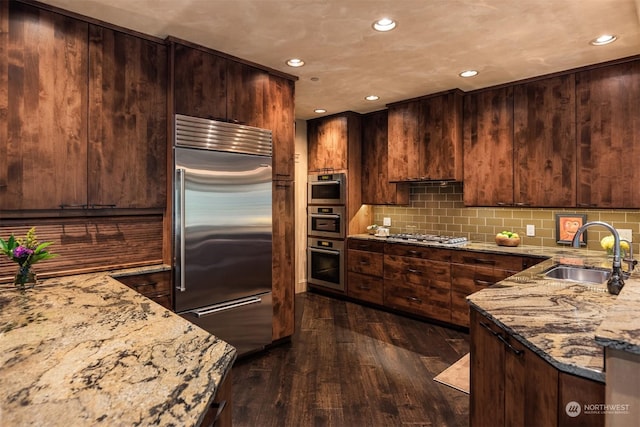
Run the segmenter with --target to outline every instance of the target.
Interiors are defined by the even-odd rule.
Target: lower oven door
[[[314,285],[322,286],[341,291],[344,291],[344,269],[345,265],[344,258],[344,243],[341,241],[334,241],[310,238],[308,244],[308,283]]]

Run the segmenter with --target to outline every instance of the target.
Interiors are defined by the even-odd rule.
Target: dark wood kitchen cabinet
[[[384,263],[384,242],[379,242],[356,239],[347,239],[347,295],[356,299],[380,305],[384,303],[383,295],[384,283],[383,277]]]
[[[576,156],[575,107],[575,82],[574,73],[553,77],[514,86],[514,205],[519,206],[552,207],[570,207],[576,205]]]
[[[466,297],[536,264],[544,260],[544,258],[525,257],[516,255],[503,255],[469,251],[453,251],[451,259],[451,323],[469,328],[469,306]]]
[[[384,259],[384,306],[425,317],[447,322],[451,320],[450,281],[450,266],[451,250],[407,245],[386,244]]]
[[[510,335],[507,331],[474,309],[471,312],[470,341],[471,365],[470,392],[470,427],[539,425],[550,426],[604,426],[604,415],[582,413],[579,418],[573,418],[566,415],[565,407],[570,401],[604,403],[604,384],[584,378],[561,372]]]
[[[383,205],[409,204],[409,185],[405,183],[389,183],[388,170],[388,118],[387,109],[362,116],[362,204]]]
[[[468,206],[513,206],[514,197],[513,179],[514,175],[513,156],[513,87],[496,88],[464,95],[464,183],[463,196],[464,204]]]
[[[0,211],[60,209],[60,205],[85,205],[87,198],[87,120],[88,98],[87,94],[88,56],[87,41],[88,23],[13,1],[1,3],[0,58]]]
[[[295,90],[294,81],[283,77],[273,75],[269,75],[269,79],[268,94],[266,98],[265,109],[266,118],[265,127],[272,130],[273,146],[273,176],[274,180],[295,180],[295,174]]]
[[[388,120],[388,177],[391,182],[430,180],[462,180],[463,153],[462,148],[462,92],[457,89],[441,93],[389,105]]]
[[[346,171],[348,167],[349,127],[349,123],[350,113],[346,113],[338,115],[310,120],[307,123],[308,145],[308,172],[322,173],[337,171]]]
[[[640,208],[640,193],[637,189],[637,184],[640,180],[640,83],[640,60],[636,60],[583,71],[576,74],[576,86],[578,149],[577,153],[578,175],[577,203],[578,207],[621,208]]]
[[[235,122],[261,128],[266,128],[265,101],[268,94],[269,74],[265,71],[215,53],[205,48],[169,37],[168,41],[172,49],[174,108],[175,113],[198,117]]]
[[[88,186],[87,204],[92,207],[137,208],[162,208],[166,205],[167,86],[167,50],[165,45],[95,25],[89,25],[89,85]]]
[[[294,333],[295,322],[294,311],[295,289],[295,239],[294,192],[294,181],[273,181],[273,208],[272,279],[273,322],[272,337],[274,341],[290,336]]]

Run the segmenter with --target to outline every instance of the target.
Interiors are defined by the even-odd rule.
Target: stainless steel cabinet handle
[[[474,283],[477,285],[482,286],[490,286],[495,284],[495,282],[493,282],[482,280],[474,279]]]
[[[423,273],[419,270],[414,269],[410,268],[406,268],[408,269],[406,270],[408,273],[417,274],[421,274]]]
[[[338,251],[323,249],[317,248],[313,247],[315,248],[310,248],[311,253],[312,252],[328,254],[333,255],[340,255],[340,252]]]

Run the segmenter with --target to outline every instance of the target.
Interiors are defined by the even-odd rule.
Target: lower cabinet
[[[227,374],[217,391],[212,403],[203,418],[200,427],[232,427],[232,415],[233,411],[232,404],[232,370],[227,373]]]
[[[118,277],[115,279],[117,280],[166,308],[172,310],[171,272],[169,270],[157,272]]]
[[[380,242],[370,242],[361,240],[349,239],[347,249],[347,295],[356,299],[380,305],[383,305],[383,259],[384,243]]]
[[[493,322],[475,310],[471,310],[470,326],[471,346],[470,413],[470,426],[522,426],[529,425],[552,426],[604,426],[604,416],[600,414],[582,414],[576,417],[567,408],[572,402],[593,403],[604,403],[604,384],[598,382],[561,372],[522,344]]]

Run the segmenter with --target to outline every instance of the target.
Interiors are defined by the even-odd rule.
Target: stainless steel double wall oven
[[[346,235],[346,183],[344,174],[338,173],[335,174],[309,175],[308,182],[308,266],[307,272],[309,285],[320,286],[344,292],[345,248],[344,243]]]

